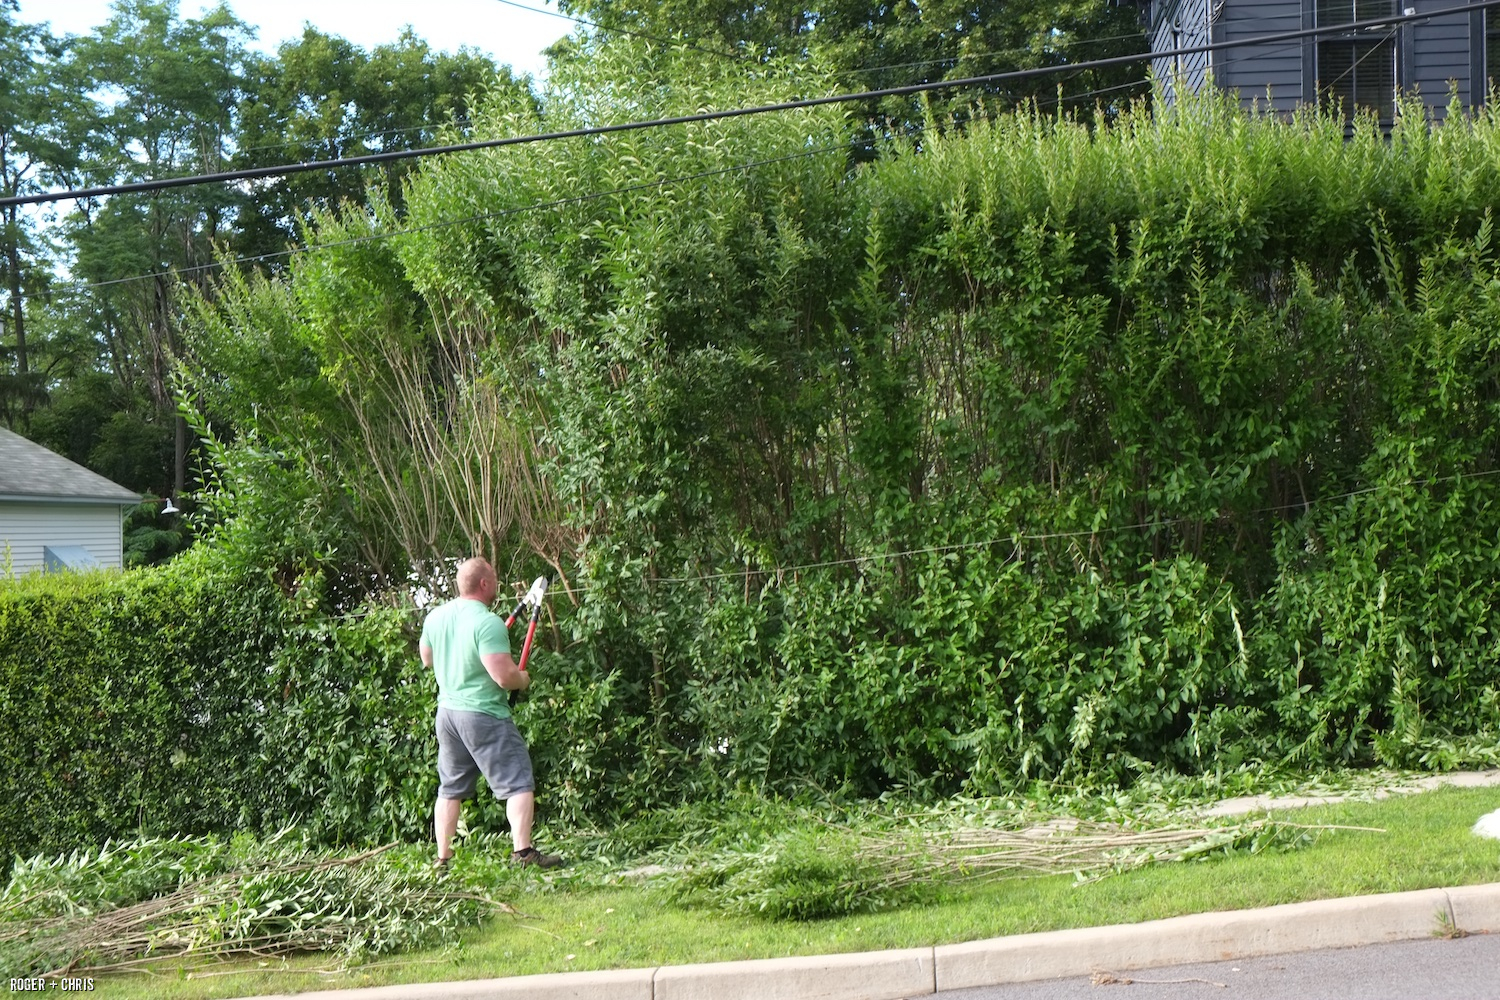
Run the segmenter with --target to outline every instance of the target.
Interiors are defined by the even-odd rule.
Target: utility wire
[[[1252,514],[1278,512],[1301,509],[1306,510],[1315,505],[1333,502],[1379,492],[1404,486],[1416,485],[1420,480],[1409,479],[1398,483],[1371,486],[1325,497],[1315,498],[1296,503],[1254,509],[1245,513]],[[1429,484],[1433,485],[1470,479],[1481,479],[1500,475],[1500,469],[1474,473],[1459,473],[1429,480]]]
[[[937,554],[988,547],[1008,542],[1017,546],[1024,542],[1089,537],[1101,534],[1165,527],[1197,519],[1179,517],[1061,532],[1016,533],[980,541],[923,547],[805,564],[754,569],[747,566],[737,570],[678,577],[647,577],[645,583],[682,584],[743,577],[748,574],[763,576],[779,576],[812,570],[923,555]],[[1256,514],[1302,509],[1390,489],[1419,484],[1420,480],[1407,480],[1400,483],[1384,484],[1293,504],[1255,509],[1245,513]],[[1462,473],[1430,480],[1429,486],[1468,479],[1481,479],[1500,475],[1500,469],[1474,473]],[[557,588],[563,592],[573,594],[586,592],[586,588],[575,589]]]
[[[271,143],[264,143],[234,148],[232,155],[268,150],[325,145],[334,142],[347,142],[376,137],[394,136],[421,131],[437,131],[445,127],[455,127],[461,130],[471,130],[473,121],[466,119],[451,119],[404,127],[372,129],[348,135],[329,135]],[[608,32],[629,34],[670,45],[691,47],[711,54],[740,58],[732,53],[700,47],[684,40],[663,38],[604,26],[579,18],[518,3],[513,0],[494,0],[525,10],[578,22]],[[1010,49],[968,53],[953,57],[881,66],[853,67],[835,71],[842,75],[876,72],[891,69],[950,64],[967,59],[982,59],[1016,54],[1025,50]],[[1068,48],[1142,37],[1138,34],[1082,39],[1067,43]]]
[[[43,298],[61,292],[79,292],[166,277],[190,276],[235,265],[260,263],[312,252],[395,238],[406,235],[439,230],[469,223],[570,205],[645,189],[655,188],[747,170],[772,163],[850,149],[869,142],[865,137],[843,143],[806,150],[793,154],[647,182],[540,203],[473,215],[337,241],[302,245],[281,250],[91,282],[78,282],[22,292],[22,298]],[[1031,103],[1039,109],[1078,102],[1120,91],[1146,87],[1151,81],[1142,79],[1071,95],[1036,100]],[[903,138],[925,131],[925,126],[915,125],[900,131]],[[1220,66],[1253,59],[1250,55],[1225,59]],[[964,122],[993,120],[993,114],[973,116]],[[1271,51],[1279,53],[1295,49],[1297,45],[1286,45]]]
[[[748,162],[687,175],[683,175],[508,209],[476,214],[414,227],[391,230],[344,240],[290,247],[282,250],[91,282],[78,282],[22,292],[22,298],[42,298],[61,292],[79,292],[159,278],[189,276],[234,265],[261,263],[306,253],[395,238],[405,235],[439,230],[469,223],[581,203],[621,194],[737,172],[777,162],[850,149],[868,143],[868,138],[857,138],[848,142],[801,151],[786,156]],[[1033,105],[1039,109],[1084,101],[1107,94],[1149,86],[1150,80],[1141,79],[1071,95],[1034,100]],[[908,137],[925,131],[925,126],[913,125],[901,131],[899,136]],[[963,123],[993,120],[993,114],[972,116]],[[1243,56],[1224,60],[1221,66],[1254,58]],[[1295,49],[1294,44],[1271,50],[1277,53]]]
[[[954,64],[966,60],[981,60],[1025,54],[1034,54],[1033,49],[1013,48],[962,53],[957,56],[892,64],[849,68],[837,71],[842,75],[863,74],[895,69],[903,69]],[[1146,41],[1144,31],[1133,34],[1075,40],[1057,45],[1057,50],[1070,50],[1081,46],[1136,39]],[[1142,53],[1143,58],[1150,53]]]
[[[317,146],[334,141],[360,140],[376,136],[391,136],[420,131],[434,131],[451,125],[466,130],[472,127],[471,121],[462,118],[405,127],[375,129],[346,136],[326,136],[273,143],[265,143],[236,148],[235,154],[274,149]],[[613,33],[627,34],[666,44],[689,47],[712,54],[741,59],[735,53],[698,46],[685,40],[671,39],[609,27],[565,14],[521,4],[513,0],[495,0],[520,9],[565,19]],[[959,56],[897,64],[845,68],[837,71],[840,75],[870,73],[892,69],[951,64],[970,59],[977,60],[1016,54],[1024,50],[1009,49],[966,53]],[[1086,45],[1093,45],[1144,37],[1140,32],[1134,34],[1072,40],[1062,47],[1073,49]]]
[[[805,109],[943,90],[1027,80],[1063,72],[1073,72],[1300,39],[1353,30],[1400,24],[1500,6],[1500,0],[1475,0],[1469,3],[1413,14],[1386,17],[1332,27],[1318,27],[1249,38],[1092,60],[1080,63],[1028,69],[746,107],[459,144],[223,172],[82,189],[0,198],[0,208],[159,190],[213,183],[221,183],[474,151],[571,138],[592,137],[660,127],[716,121],[761,114]]]
[[[98,281],[64,284],[33,292],[22,292],[23,297],[40,297],[62,292],[79,292],[128,283],[197,274],[234,265],[259,263],[322,250],[334,249],[468,224],[591,201],[641,190],[656,188],[749,170],[766,165],[851,149],[866,144],[869,139],[857,138],[846,142],[803,150],[790,154],[615,188],[447,220],[324,243],[307,244],[282,250]],[[1150,82],[1142,80],[1036,102],[1037,107],[1046,108],[1062,103],[1082,101],[1116,91],[1144,86]],[[925,125],[912,125],[898,133],[903,139],[925,131]],[[970,117],[966,122],[992,120],[992,114]]]
[[[335,135],[254,145],[234,148],[232,156],[262,150],[312,146],[334,142],[344,142],[361,140],[377,136],[392,136],[419,131],[436,131],[445,127],[455,127],[461,129],[468,129],[472,127],[471,122],[465,119],[451,119],[440,122],[399,128],[381,128],[343,136]]]
[[[582,18],[560,12],[534,7],[511,0],[495,0],[501,3],[523,10],[567,20],[609,33],[622,34],[676,46],[684,46],[711,54],[742,60],[742,54],[697,45],[684,39],[671,39],[634,30],[608,26]],[[969,53],[956,57],[881,66],[853,67],[839,71],[842,75],[875,72],[883,70],[955,63],[965,59],[1009,55],[1021,50],[1009,49]],[[1134,33],[1098,38],[1080,39],[1066,43],[1068,47],[1101,44],[1114,41],[1144,38],[1144,30]]]
[[[863,144],[867,140],[858,139],[847,142],[800,150],[794,153],[681,175],[640,182],[616,188],[488,212],[324,243],[309,244],[284,250],[101,281],[60,286],[29,295],[50,294],[59,291],[83,291],[121,284],[174,276],[190,275],[234,265],[263,262],[315,251],[333,249],[449,228],[457,226],[597,200],[623,194],[715,177],[777,163],[841,151]],[[907,130],[905,134],[914,134],[923,127],[917,126]]]
[[[1016,558],[1021,543],[1088,537],[1119,532],[1165,527],[1196,519],[1179,517],[1061,532],[1019,532],[978,541],[914,548],[812,563],[756,568],[747,565],[734,570],[675,577],[643,577],[642,582],[649,584],[681,585],[744,577],[748,575],[781,577],[807,571],[917,556],[972,550],[1009,543],[1016,547],[1006,561]],[[1261,508],[1244,512],[1249,515],[1297,509],[1307,510],[1313,506],[1401,487],[1416,485],[1421,481],[1412,479],[1390,484],[1384,484],[1293,504]],[[1500,469],[1474,473],[1461,473],[1429,480],[1429,486],[1469,479],[1482,479],[1500,475]],[[561,586],[553,583],[548,592],[577,596],[595,588]],[[365,615],[354,614],[337,617],[355,619]]]
[[[531,212],[577,204],[641,190],[663,187],[752,169],[770,164],[852,149],[868,142],[867,138],[856,138],[846,142],[803,150],[795,153],[605,190],[500,210],[325,243],[309,244],[256,255],[248,255],[194,265],[92,282],[66,284],[32,292],[22,292],[23,297],[41,297],[63,292],[80,292],[134,282],[193,275],[234,265],[259,263],[316,251],[339,248]],[[1034,102],[1038,108],[1048,108],[1063,103],[1083,101],[1114,92],[1148,85],[1149,81],[1139,80],[1058,98],[1054,97]],[[912,125],[898,133],[903,139],[925,131],[925,125]],[[964,122],[992,120],[993,115],[977,115]]]
[[[1020,543],[1096,536],[1102,534],[1166,527],[1193,519],[1180,517],[1060,532],[1020,532],[978,541],[915,548],[804,564],[758,568],[747,566],[735,570],[676,577],[645,577],[645,583],[676,585],[739,578],[749,575],[780,577],[806,571],[910,557],[985,548],[1009,542],[1017,548],[1008,559],[1016,557]],[[1403,486],[1417,485],[1418,480],[1408,480],[1401,483],[1385,484],[1294,504],[1255,509],[1245,513],[1254,514],[1301,509]],[[1498,469],[1475,473],[1463,473],[1431,480],[1431,485],[1467,479],[1479,479],[1500,475]],[[585,593],[590,589],[553,586],[556,591],[572,595]]]
[[[1360,39],[1352,43],[1365,50],[1347,69],[1331,82],[1324,84],[1324,88],[1330,90],[1341,83],[1358,69],[1369,56],[1376,53],[1385,43],[1391,41],[1397,32],[1393,29],[1372,43],[1365,39]],[[1394,49],[1388,54],[1394,57]]]
[[[235,155],[263,150],[318,146],[336,141],[353,141],[378,136],[392,136],[421,131],[435,131],[448,126],[466,129],[473,127],[471,121],[465,119],[448,120],[404,127],[374,129],[345,136],[333,135],[240,147],[234,150]],[[669,45],[682,47],[743,61],[743,56],[732,52],[700,46],[684,39],[673,39],[620,28],[613,28],[585,19],[520,3],[515,0],[494,0],[522,10],[568,20],[610,33],[623,34]],[[880,66],[853,67],[835,71],[842,75],[869,73],[892,69],[951,64],[968,59],[976,60],[1016,54],[1027,50],[1009,49],[967,53],[954,57]],[[1084,46],[1145,37],[1139,32],[1134,34],[1082,39],[1067,42],[1064,47],[1072,49]]]
[[[705,53],[740,61],[741,55],[733,52],[701,46],[683,39],[671,39],[636,30],[608,26],[592,21],[563,13],[530,6],[513,0],[494,0],[498,2],[519,9],[562,19],[611,33],[625,35],[674,46],[681,46]]]

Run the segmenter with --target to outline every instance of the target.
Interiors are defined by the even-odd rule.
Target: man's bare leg
[[[531,834],[534,816],[535,802],[535,791],[528,791],[511,796],[506,802],[506,812],[512,835],[514,851],[520,852],[532,846]]]
[[[434,829],[437,846],[437,857],[440,862],[452,856],[451,842],[456,832],[461,811],[462,801],[458,799],[447,799],[438,797],[434,809]]]

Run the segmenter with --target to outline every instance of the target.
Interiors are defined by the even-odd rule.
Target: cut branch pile
[[[255,847],[247,853],[211,840],[144,840],[66,859],[35,859],[20,865],[0,899],[0,963],[3,976],[49,976],[141,970],[164,961],[189,962],[195,967],[241,958],[283,956],[303,952],[331,952],[348,961],[449,939],[459,927],[475,924],[491,911],[517,911],[392,852],[393,844],[345,857],[319,859],[304,849]]]
[[[1222,853],[1293,849],[1310,842],[1319,832],[1336,828],[1308,826],[1262,819],[1215,827],[1137,829],[1065,819],[1026,829],[964,828],[925,831],[905,829],[858,833],[830,826],[792,831],[755,850],[722,852],[705,863],[684,866],[665,880],[668,894],[679,902],[706,903],[729,911],[795,919],[813,919],[893,905],[939,885],[1070,873],[1088,881],[1149,864],[1187,861]]]
[[[1154,863],[1175,862],[1243,848],[1255,854],[1269,847],[1294,847],[1311,840],[1315,828],[1262,819],[1222,827],[1167,827],[1133,830],[1116,825],[1066,819],[1022,830],[980,828],[924,833],[909,841],[911,852],[902,854],[900,835],[862,836],[861,855],[901,879],[920,879],[927,876],[976,881],[1064,873],[1097,877]]]

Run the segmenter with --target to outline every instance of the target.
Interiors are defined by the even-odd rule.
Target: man
[[[561,858],[540,853],[531,842],[535,802],[533,773],[528,750],[511,717],[507,691],[528,689],[530,676],[518,668],[511,655],[505,623],[489,609],[498,591],[495,569],[481,557],[461,562],[457,572],[458,597],[433,611],[425,620],[420,645],[421,661],[435,672],[439,690],[436,724],[440,784],[434,810],[438,868],[448,865],[463,800],[473,797],[478,775],[482,773],[495,797],[504,801],[513,842],[512,864],[549,868],[561,864]]]

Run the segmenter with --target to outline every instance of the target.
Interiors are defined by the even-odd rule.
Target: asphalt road
[[[1424,997],[1445,1000],[1500,1000],[1500,934],[1484,934],[1449,940],[1433,939],[1126,972],[1100,969],[1093,978],[1088,977],[939,992],[940,1000],[1071,1000],[1086,997],[1090,1000],[1381,1000],[1419,1000]]]

